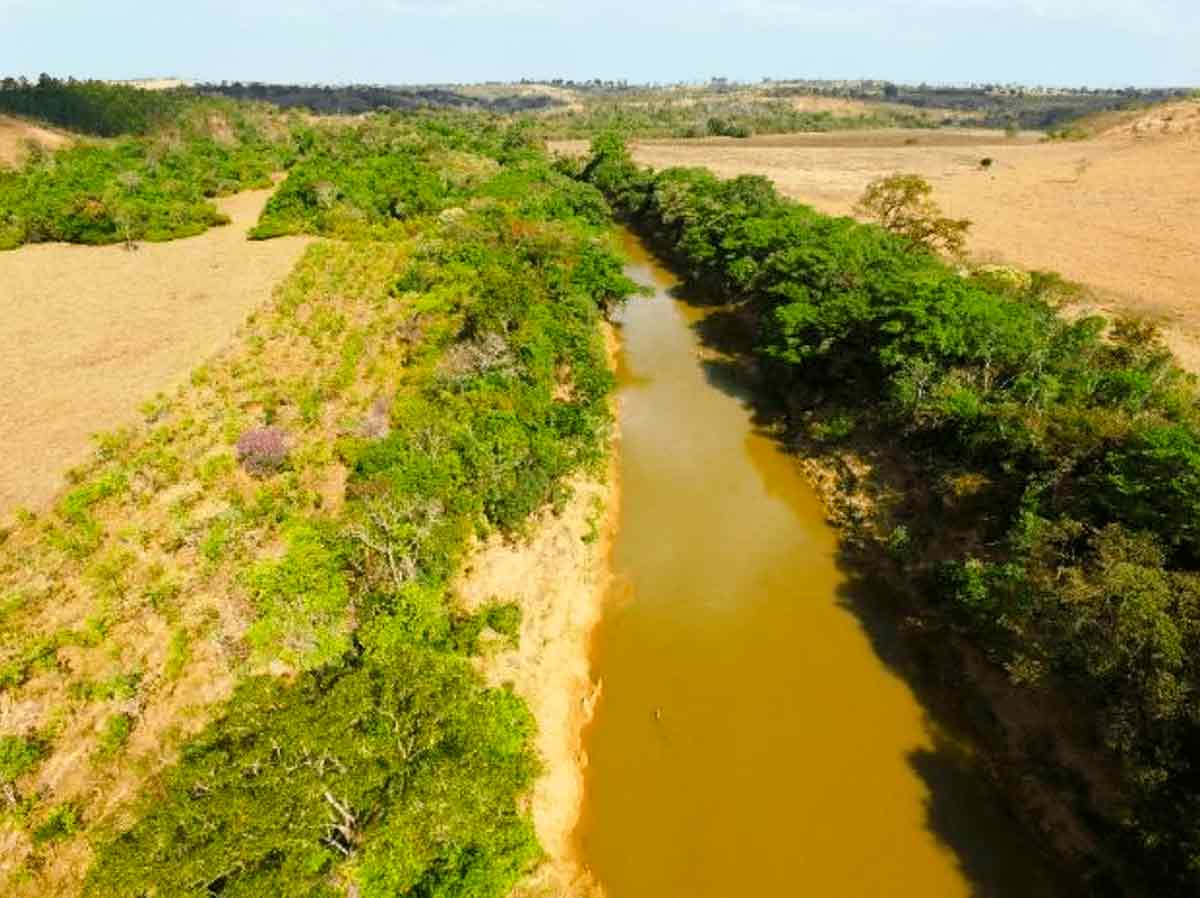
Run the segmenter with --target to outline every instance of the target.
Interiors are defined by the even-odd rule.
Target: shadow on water
[[[969,707],[958,670],[937,633],[930,633],[906,614],[907,602],[879,571],[885,563],[877,553],[839,538],[835,560],[845,579],[837,594],[838,604],[857,619],[879,660],[911,689],[924,711],[930,746],[910,752],[905,759],[927,790],[924,825],[952,853],[975,898],[1061,898],[1082,893],[1078,884],[1051,866],[1050,857],[1011,812],[1004,794],[989,778],[963,735],[977,729],[980,709]],[[669,292],[699,316],[691,323],[705,352],[701,364],[707,383],[739,401],[749,411],[756,434],[774,440],[785,452],[798,457],[798,451],[786,437],[784,409],[772,402],[752,354],[755,338],[753,327],[739,308],[717,303],[701,292],[680,285]],[[771,492],[770,478],[763,476],[764,487]]]

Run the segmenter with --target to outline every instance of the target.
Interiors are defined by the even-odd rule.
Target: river
[[[1036,851],[973,768],[971,751],[936,723],[902,675],[887,664],[837,558],[837,540],[813,491],[775,440],[756,429],[748,398],[727,367],[702,348],[697,326],[708,313],[672,296],[675,278],[629,236],[630,275],[655,289],[653,298],[633,298],[622,313],[619,404],[621,509],[613,550],[614,584],[594,643],[592,665],[603,691],[587,734],[586,800],[577,836],[579,854],[610,898],[883,898],[1040,898],[1054,896]]]

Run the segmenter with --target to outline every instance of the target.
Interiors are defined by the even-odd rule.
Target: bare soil
[[[1075,142],[1037,142],[1037,134],[1008,138],[1001,132],[977,130],[948,131],[896,130],[769,136],[746,139],[643,141],[633,147],[637,161],[655,166],[705,166],[724,178],[746,173],[769,176],[785,194],[829,214],[848,215],[870,180],[898,171],[919,173],[934,185],[934,196],[948,215],[973,221],[968,251],[978,260],[1057,272],[1090,288],[1089,308],[1104,313],[1143,316],[1165,327],[1167,341],[1187,367],[1200,371],[1200,302],[1196,302],[1196,285],[1200,283],[1200,103],[1192,101],[1159,107],[1112,122],[1110,129],[1097,138]],[[556,145],[559,151],[579,152],[578,142]]]
[[[47,149],[55,149],[70,141],[71,137],[67,134],[29,123],[21,119],[0,115],[0,166],[17,166],[25,159],[27,145],[30,141]]]
[[[217,202],[233,222],[196,237],[129,250],[120,246],[86,247],[57,244],[35,245],[0,254],[0,418],[0,522],[9,517],[17,506],[36,509],[54,497],[65,471],[89,456],[91,435],[135,420],[139,403],[175,388],[196,365],[226,345],[250,311],[266,301],[310,241],[300,236],[253,243],[245,238],[272,191],[249,191]]]
[[[546,856],[538,869],[519,884],[509,898],[601,898],[602,892],[577,857],[574,835],[582,808],[586,762],[582,733],[590,720],[602,685],[591,678],[591,644],[611,583],[611,546],[618,518],[619,496],[614,437],[608,472],[603,481],[583,476],[572,482],[572,498],[558,514],[545,509],[532,524],[527,540],[511,541],[496,537],[478,545],[455,588],[464,606],[471,610],[493,600],[517,602],[523,613],[518,647],[490,654],[483,663],[485,676],[495,685],[510,684],[528,705],[538,724],[536,747],[544,767],[530,798],[530,811]],[[610,364],[615,366],[618,344],[614,329],[604,331]]]
[[[458,586],[458,596],[469,609],[493,600],[517,602],[523,614],[518,648],[499,652],[484,660],[484,673],[493,685],[509,684],[527,703],[537,722],[536,747],[543,766],[530,799],[530,811],[546,857],[537,871],[519,885],[510,898],[581,898],[598,894],[574,853],[572,837],[582,806],[586,760],[581,733],[591,717],[599,686],[591,680],[589,658],[591,635],[600,617],[608,579],[608,553],[615,506],[612,485],[583,479],[574,483],[575,495],[561,513],[544,512],[534,524],[531,537],[519,543],[495,538],[477,548]]]

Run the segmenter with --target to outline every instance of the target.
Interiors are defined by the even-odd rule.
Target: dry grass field
[[[176,386],[194,367],[226,344],[250,311],[268,299],[309,241],[304,238],[285,238],[264,242],[247,242],[246,232],[255,222],[271,191],[249,191],[217,202],[233,222],[196,237],[127,251],[122,246],[90,247],[55,244],[28,246],[0,256],[0,424],[0,522],[8,518],[17,506],[36,508],[50,499],[60,487],[64,471],[88,457],[92,433],[115,428],[135,418],[140,403]]]
[[[1200,365],[1200,101],[1158,107],[1141,114],[1111,115],[1101,136],[1078,142],[1040,142],[1036,134],[1010,138],[996,131],[887,131],[763,136],[745,140],[715,139],[637,142],[633,152],[638,161],[655,166],[706,166],[724,178],[751,172],[772,178],[783,193],[831,214],[848,214],[871,179],[898,171],[919,173],[934,185],[935,197],[949,215],[973,220],[969,251],[978,260],[1053,270],[1090,288],[1090,307],[1107,312],[1145,316],[1161,324],[1181,360],[1195,371]],[[563,153],[580,151],[578,142],[556,145]]]
[[[67,143],[70,138],[63,133],[38,126],[16,118],[0,115],[0,166],[6,165],[14,166],[20,163],[25,156],[27,143],[32,141],[48,149],[54,149]]]

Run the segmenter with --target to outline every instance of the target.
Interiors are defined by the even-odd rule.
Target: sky
[[[748,82],[768,78],[870,78],[912,83],[989,82],[1107,87],[1200,85],[1200,0],[733,0],[215,0],[141,2],[127,0],[0,0],[0,75],[120,78],[177,76],[189,79],[322,83],[425,84],[560,78],[672,82],[724,77]]]

